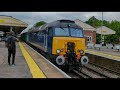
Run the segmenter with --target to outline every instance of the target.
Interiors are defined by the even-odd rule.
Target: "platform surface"
[[[115,60],[120,61],[120,51],[113,49],[108,49],[105,47],[101,48],[100,50],[98,49],[89,49],[91,48],[87,49],[86,50],[85,52],[91,54],[103,57]]]
[[[36,52],[26,44],[22,42],[17,42],[16,45],[16,53],[15,62],[15,66],[9,65],[8,64],[8,51],[6,47],[5,46],[5,42],[1,41],[3,42],[0,42],[0,78],[67,78],[66,75],[65,75],[58,70],[45,60],[45,58],[41,57],[41,55]]]
[[[44,74],[47,78],[66,78],[66,76],[64,75],[58,70],[51,65],[51,64],[46,61],[48,60],[46,60],[42,57],[40,57],[42,56],[32,50],[29,46],[24,43],[23,44],[23,45],[27,51],[28,51],[30,55],[34,60],[35,62]]]
[[[15,45],[17,46],[16,53],[15,64],[17,65],[13,66],[9,66],[8,63],[8,51],[6,47],[5,46],[5,42],[0,42],[0,78],[32,78],[32,76],[27,64],[25,60],[19,47],[18,43]]]

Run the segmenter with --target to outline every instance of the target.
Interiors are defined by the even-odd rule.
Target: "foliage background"
[[[114,30],[115,32],[116,30],[116,34],[114,35],[105,35],[105,43],[108,43],[117,44],[119,40],[120,34],[120,21],[114,20],[111,21],[111,22],[104,20],[103,19],[103,24],[102,24],[102,20],[99,20],[94,17],[96,16],[91,16],[93,17],[89,18],[89,20],[84,23],[86,23],[96,28],[101,26],[102,25],[107,27]],[[101,38],[100,34],[97,34],[96,37],[96,43],[100,43],[101,42]]]

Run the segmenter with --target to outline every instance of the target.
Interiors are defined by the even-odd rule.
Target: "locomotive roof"
[[[78,28],[82,28],[76,24],[75,23],[74,21],[70,20],[58,20],[50,23],[48,23],[38,27],[34,27],[30,30],[28,31],[30,32],[34,32],[38,31],[43,30],[48,27],[59,27],[57,26],[62,27],[68,27],[68,24],[70,24],[70,27]],[[65,25],[65,23],[66,23],[66,24]]]

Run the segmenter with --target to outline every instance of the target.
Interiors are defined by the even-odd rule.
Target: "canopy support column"
[[[13,27],[11,25],[10,30],[11,31],[13,31]]]

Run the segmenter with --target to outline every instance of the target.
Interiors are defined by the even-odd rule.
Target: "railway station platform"
[[[120,51],[113,49],[108,49],[104,47],[104,48],[99,49],[101,50],[97,49],[87,49],[86,52],[87,53],[99,56],[103,57],[114,60],[119,61],[120,61]]]
[[[17,48],[16,49],[15,66],[9,65],[8,64],[8,52],[6,47],[5,46],[5,42],[1,41],[3,42],[0,42],[0,78],[71,78],[68,75],[63,72],[58,68],[53,65],[53,64],[46,60],[43,56],[39,54],[27,45],[25,43],[21,42],[17,42],[16,45]]]
[[[109,49],[104,47],[104,48],[99,49],[101,50],[97,49],[92,49],[94,48],[90,49],[86,49],[86,51],[85,52],[89,59],[89,62],[93,63],[97,65],[99,65],[103,67],[107,68],[120,73],[120,51],[114,49],[110,49],[109,47]]]

